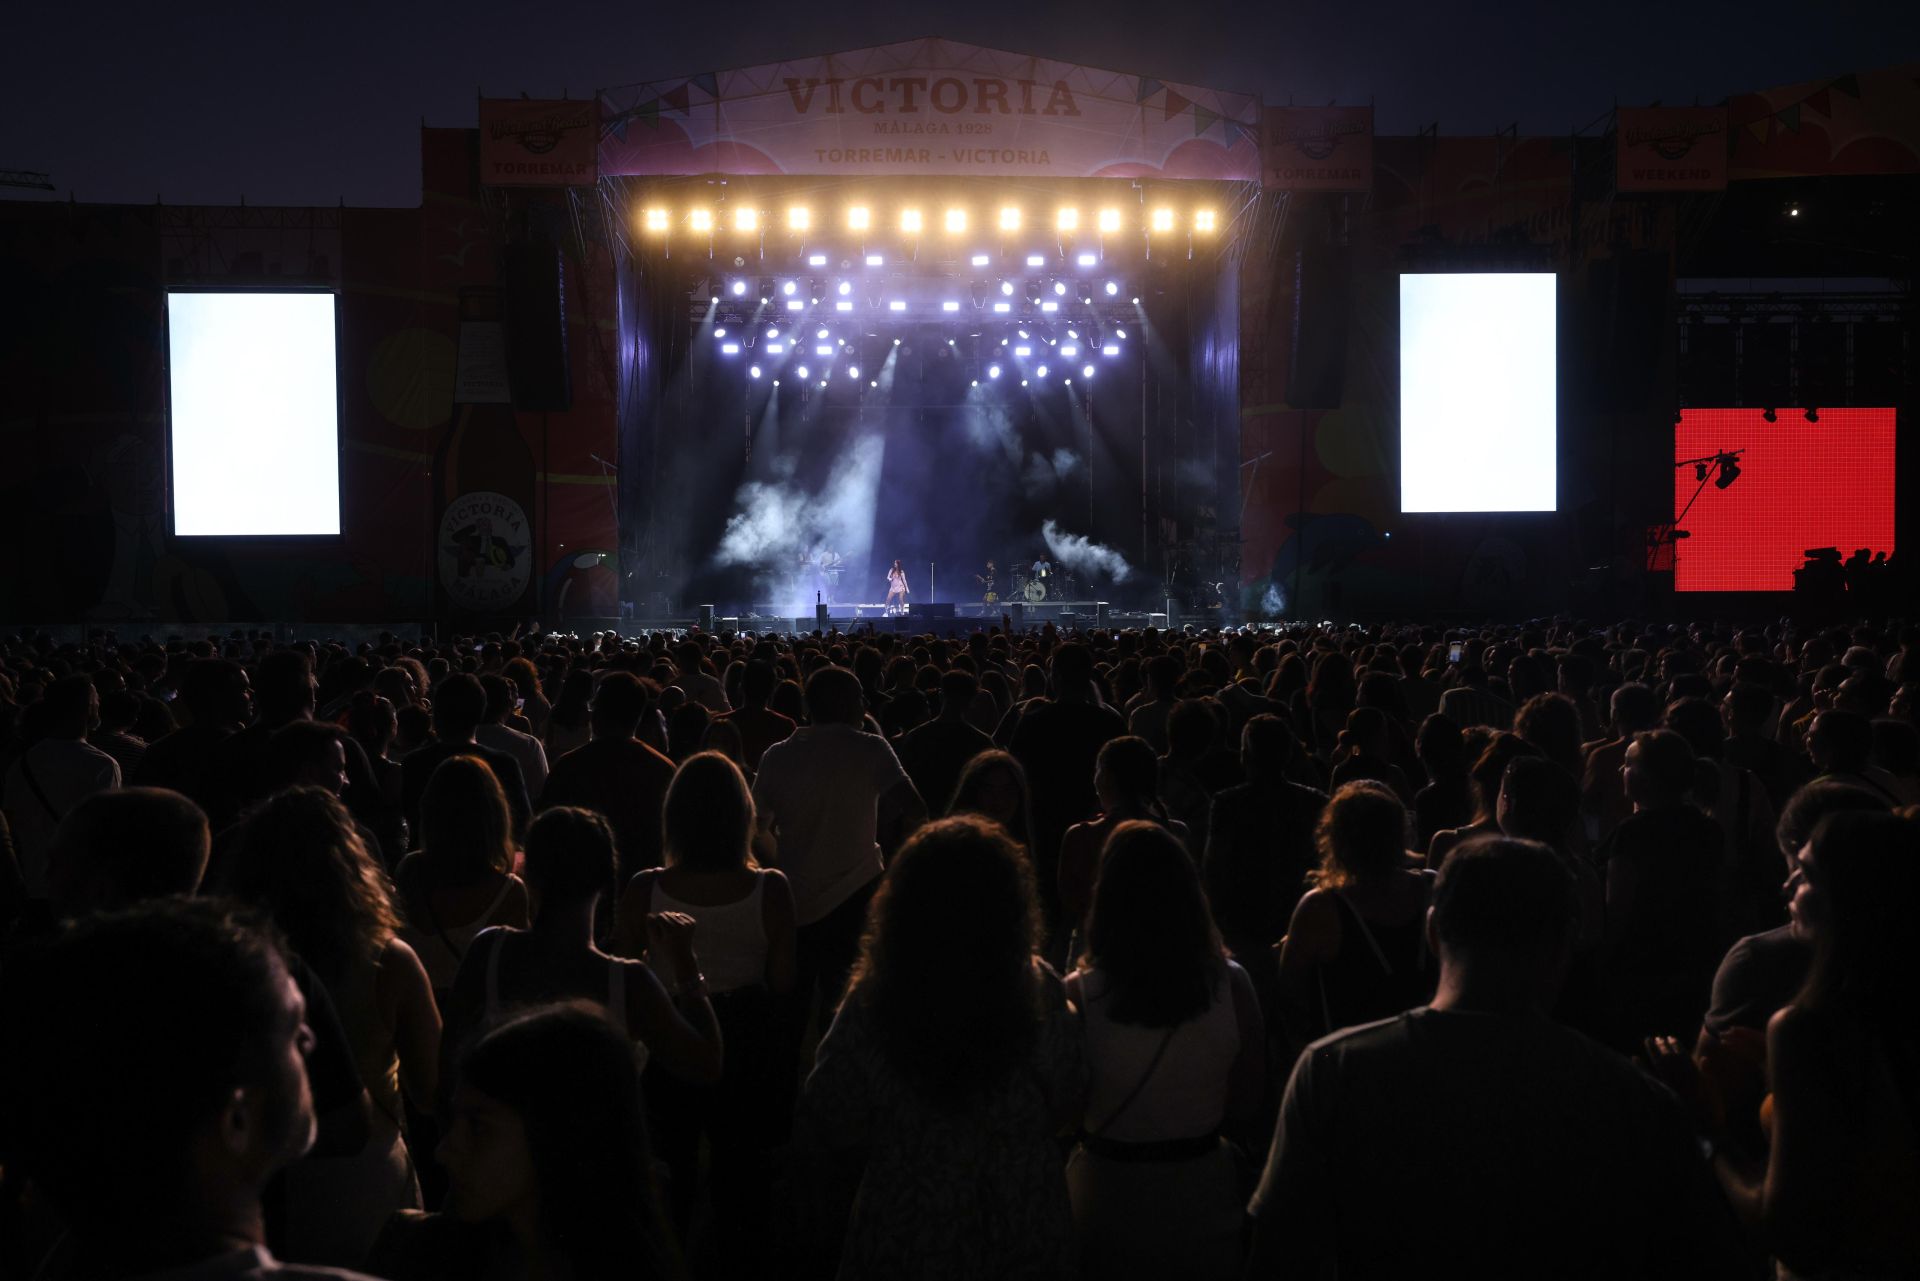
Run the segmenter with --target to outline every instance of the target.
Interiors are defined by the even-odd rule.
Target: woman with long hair
[[[1518,757],[1543,755],[1540,749],[1509,730],[1496,733],[1474,761],[1469,774],[1474,800],[1472,820],[1462,827],[1438,829],[1432,836],[1426,848],[1426,867],[1437,871],[1449,851],[1459,845],[1480,836],[1499,835],[1498,806],[1500,791],[1508,764]]]
[[[494,925],[526,926],[529,908],[525,885],[513,872],[512,820],[505,796],[493,771],[476,756],[456,756],[443,761],[431,775],[421,801],[419,847],[402,860],[394,875],[405,917],[401,935],[421,958],[442,1006],[469,947],[480,931]]]
[[[671,1192],[676,1228],[687,1241],[700,1185],[701,1139],[708,1144],[715,1243],[730,1275],[749,1276],[763,1272],[770,1178],[768,1154],[786,1141],[791,1120],[795,1045],[787,999],[796,981],[796,926],[793,893],[783,872],[758,867],[751,854],[756,811],[744,776],[732,759],[711,750],[692,756],[679,767],[667,792],[663,815],[665,868],[642,870],[629,884],[620,901],[617,951],[642,944],[635,927],[656,913],[678,913],[694,922],[701,964],[726,1048],[721,1080],[697,1087],[651,1071],[647,1079],[659,1148],[673,1173]]]
[[[888,591],[885,603],[887,614],[905,613],[907,609],[908,584],[902,562],[896,558],[887,573]]]
[[[860,960],[805,1086],[801,1114],[805,1153],[866,1148],[866,1159],[840,1253],[840,1278],[1055,1277],[1074,1275],[1074,1232],[1056,1135],[1079,1115],[1082,1067],[1079,1037],[1058,979],[1036,955],[1041,926],[1030,864],[1000,827],[972,816],[923,825],[896,854],[872,902]]]
[[[667,1071],[695,1081],[717,1080],[721,1069],[720,1034],[693,949],[693,923],[683,917],[649,916],[638,923],[644,937],[634,956],[649,955],[655,964],[611,956],[596,945],[596,923],[615,883],[615,841],[610,823],[596,811],[564,806],[546,809],[529,829],[525,861],[528,889],[537,909],[528,928],[492,928],[476,936],[462,963],[449,1000],[443,1054],[456,1059],[470,1033],[519,1008],[559,1000],[588,1000],[602,1005],[611,1023],[639,1042]],[[664,973],[672,991],[656,976],[655,967]]]
[[[1253,1128],[1265,1098],[1265,1034],[1252,981],[1226,954],[1193,861],[1177,840],[1156,823],[1121,823],[1108,840],[1087,921],[1087,951],[1066,987],[1080,1015],[1090,1079],[1079,1148],[1068,1165],[1068,1184],[1080,1240],[1083,1274],[1089,1281],[1125,1277],[1230,1278],[1240,1271],[1244,1198],[1236,1156],[1221,1135],[1228,1126]]]
[[[592,1005],[557,1005],[530,1011],[482,1035],[462,1058],[439,1156],[451,1182],[443,1214],[402,1214],[391,1223],[366,1265],[392,1281],[461,1281],[483,1277],[519,1281],[566,1278],[576,1281],[648,1281],[685,1275],[655,1185],[639,1066],[632,1043]]]
[[[1160,794],[1160,763],[1148,741],[1131,735],[1114,738],[1102,746],[1096,759],[1094,785],[1101,812],[1095,819],[1070,826],[1062,841],[1057,878],[1065,928],[1079,930],[1090,905],[1101,853],[1111,833],[1122,823],[1136,819],[1161,824],[1185,844],[1190,838],[1187,826],[1171,817]]]
[[[359,1266],[390,1213],[419,1205],[420,1194],[405,1141],[405,1099],[423,1109],[431,1107],[437,1086],[441,1023],[427,975],[411,947],[400,936],[401,921],[390,897],[387,879],[341,802],[319,787],[300,786],[277,793],[245,816],[223,887],[229,895],[263,909],[326,988],[338,1013],[372,1106],[370,1137],[357,1155],[303,1161],[288,1169],[286,1251],[291,1258],[337,1266]]]
[[[1030,794],[1025,770],[1016,758],[1006,751],[996,749],[975,755],[963,768],[947,811],[948,816],[975,815],[996,822],[1018,843],[1030,859],[1033,854],[1033,831]]]
[[[1760,1112],[1768,1143],[1763,1154],[1739,1150],[1726,1110],[1705,1092],[1684,1044],[1668,1036],[1646,1043],[1653,1067],[1693,1104],[1715,1140],[1715,1169],[1738,1217],[1779,1262],[1781,1277],[1894,1277],[1920,1274],[1920,1067],[1920,955],[1912,944],[1912,905],[1920,899],[1920,813],[1911,807],[1897,814],[1851,811],[1829,814],[1798,853],[1786,886],[1793,931],[1812,945],[1812,967],[1800,992],[1770,1020],[1767,1031],[1768,1097]]]
[[[519,713],[528,722],[528,732],[543,739],[553,707],[544,695],[538,670],[531,658],[521,655],[512,659],[505,665],[504,674],[514,685],[520,702]]]
[[[1431,901],[1434,873],[1409,868],[1405,847],[1409,815],[1390,788],[1373,780],[1356,780],[1337,789],[1323,811],[1314,835],[1321,862],[1309,878],[1314,887],[1302,897],[1279,947],[1279,981],[1287,1029],[1296,1049],[1335,1030],[1394,1015],[1422,1004],[1432,995],[1438,971],[1424,944],[1425,913]]]

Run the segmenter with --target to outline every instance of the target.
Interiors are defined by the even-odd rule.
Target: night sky
[[[85,4],[59,1],[14,7],[5,21],[8,51],[0,78],[0,167],[50,171],[59,193],[87,201],[199,203],[415,205],[419,192],[417,125],[472,126],[475,95],[588,96],[595,88],[934,36],[1224,89],[1260,92],[1272,103],[1375,102],[1380,131],[1400,134],[1437,120],[1445,134],[1487,133],[1517,121],[1522,133],[1566,132],[1587,125],[1617,102],[1715,103],[1729,94],[1920,58],[1920,7],[1909,0],[1758,0],[1702,4],[1682,0],[1476,5],[1440,0],[1322,0],[1316,3],[1056,3],[1051,0],[968,0],[964,3],[606,3],[287,3]]]

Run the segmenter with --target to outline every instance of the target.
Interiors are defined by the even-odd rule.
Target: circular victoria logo
[[[508,496],[493,491],[473,491],[459,496],[447,507],[440,522],[436,543],[440,582],[449,599],[459,607],[477,612],[505,611],[519,600],[532,578],[532,560],[528,518],[519,504]]]

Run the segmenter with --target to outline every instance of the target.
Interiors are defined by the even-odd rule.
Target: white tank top
[[[1224,1119],[1230,1074],[1241,1047],[1230,978],[1223,974],[1209,1009],[1173,1030],[1116,1023],[1108,1017],[1108,982],[1098,969],[1080,975],[1086,1060],[1092,1076],[1084,1116],[1087,1127],[1106,1139],[1122,1142],[1152,1142],[1191,1138],[1216,1132]],[[1153,1063],[1164,1041],[1166,1050]],[[1141,1086],[1130,1104],[1125,1101]]]
[[[763,898],[766,874],[758,873],[754,888],[746,897],[730,903],[714,905],[685,903],[669,894],[656,878],[651,888],[650,912],[681,912],[695,919],[694,948],[710,993],[717,994],[765,983],[769,945],[764,922]]]

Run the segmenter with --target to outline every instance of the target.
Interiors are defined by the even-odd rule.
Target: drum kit
[[[1029,572],[1015,571],[1013,575],[1013,596],[1029,604],[1041,604],[1050,601],[1065,601],[1074,599],[1078,587],[1073,573],[1040,566]]]

